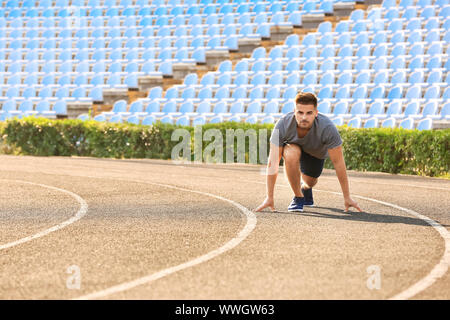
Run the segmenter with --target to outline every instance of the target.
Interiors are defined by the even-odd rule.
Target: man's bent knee
[[[300,159],[301,154],[301,150],[299,146],[292,144],[287,144],[283,149],[283,157],[286,163],[287,162],[292,162],[290,161],[298,162]]]
[[[310,188],[314,187],[317,183],[318,182],[318,178],[316,178],[306,175],[303,172],[302,174],[302,183],[305,184],[305,187]]]

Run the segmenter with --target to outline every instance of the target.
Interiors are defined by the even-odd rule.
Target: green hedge
[[[72,120],[51,120],[43,118],[27,118],[0,122],[0,152],[42,156],[87,156],[94,157],[170,159],[172,150],[180,141],[170,141],[175,129],[185,129],[191,136],[191,160],[195,160],[194,155],[194,128],[157,123],[152,126],[125,124],[115,124],[103,122]],[[347,168],[362,171],[373,171],[433,176],[448,175],[450,162],[450,129],[421,131],[400,129],[355,129],[344,126],[339,128],[343,141],[344,152]],[[245,132],[253,131],[259,134],[261,129],[267,129],[267,136],[258,135],[263,138],[259,145],[268,148],[270,133],[273,128],[273,124],[255,125],[243,123],[206,124],[201,129],[203,133],[209,129],[218,129],[224,137],[228,129],[241,129]],[[237,143],[233,143],[233,161],[244,161],[236,156]],[[223,149],[223,161],[226,162],[226,146],[224,138]],[[251,156],[246,149],[244,162],[249,162]],[[200,148],[204,150],[211,142],[203,141]],[[265,163],[266,159],[258,155],[257,163]],[[327,159],[325,167],[332,168],[331,162]]]
[[[442,130],[425,130],[421,131],[396,128],[358,129],[350,128],[345,126],[339,129],[343,142],[344,152],[347,168],[362,171],[369,171],[434,176],[448,175],[450,168],[450,129]],[[332,167],[329,160],[326,167]]]

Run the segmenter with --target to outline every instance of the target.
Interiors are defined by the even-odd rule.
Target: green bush
[[[393,129],[388,128],[368,129],[355,129],[344,126],[339,128],[340,133],[343,140],[343,145],[346,164],[348,169],[363,171],[370,171],[409,174],[433,176],[437,176],[445,174],[449,172],[450,160],[450,130],[426,130],[422,131],[397,128]],[[333,166],[328,159],[326,166],[329,168]]]
[[[195,160],[195,144],[200,142],[194,140],[194,128],[159,123],[149,126],[75,120],[55,120],[29,117],[31,118],[9,120],[5,122],[0,122],[0,152],[42,156],[86,156],[93,157],[170,159],[173,148],[180,143],[180,140],[171,141],[172,133],[177,129],[186,129],[190,136],[190,160]],[[373,171],[433,176],[448,175],[450,160],[450,129],[421,131],[400,129],[355,129],[344,126],[338,128],[343,140],[344,155],[348,169],[363,171]],[[217,129],[223,137],[223,162],[248,162],[255,158],[248,152],[249,137],[245,138],[245,159],[239,158],[236,151],[239,146],[235,137],[233,144],[227,145],[225,139],[227,130],[239,130],[256,135],[260,145],[268,149],[270,135],[274,124],[254,124],[226,122],[217,124],[207,124],[201,127],[203,133],[209,129]],[[203,140],[196,146],[203,151],[213,142]],[[266,158],[257,153],[257,163],[266,163]],[[324,166],[332,168],[329,158]],[[261,129],[266,129],[267,136],[263,135]],[[227,147],[232,148],[228,152],[227,158]]]
[[[69,120],[54,120],[29,117],[31,118],[17,119],[7,121],[3,131],[6,136],[6,142],[22,154],[42,156],[69,156],[73,155],[82,156],[124,158],[156,158],[165,159],[170,158],[170,135],[173,128],[167,125],[145,126],[139,126],[127,124],[113,124],[93,121]]]

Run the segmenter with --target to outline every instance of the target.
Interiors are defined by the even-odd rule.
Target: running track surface
[[[0,299],[335,299],[450,299],[449,241],[450,213],[450,180],[372,173],[349,172],[351,193],[364,212],[343,213],[343,201],[338,181],[332,170],[325,170],[314,190],[316,206],[299,213],[286,212],[293,194],[282,171],[278,177],[275,199],[276,212],[252,212],[265,198],[265,178],[261,171],[264,166],[238,165],[175,164],[168,161],[77,158],[0,156]]]

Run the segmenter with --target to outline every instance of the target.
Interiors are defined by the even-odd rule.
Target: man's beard
[[[301,121],[298,126],[301,128],[308,129],[312,127],[312,126],[309,122],[305,121]]]

